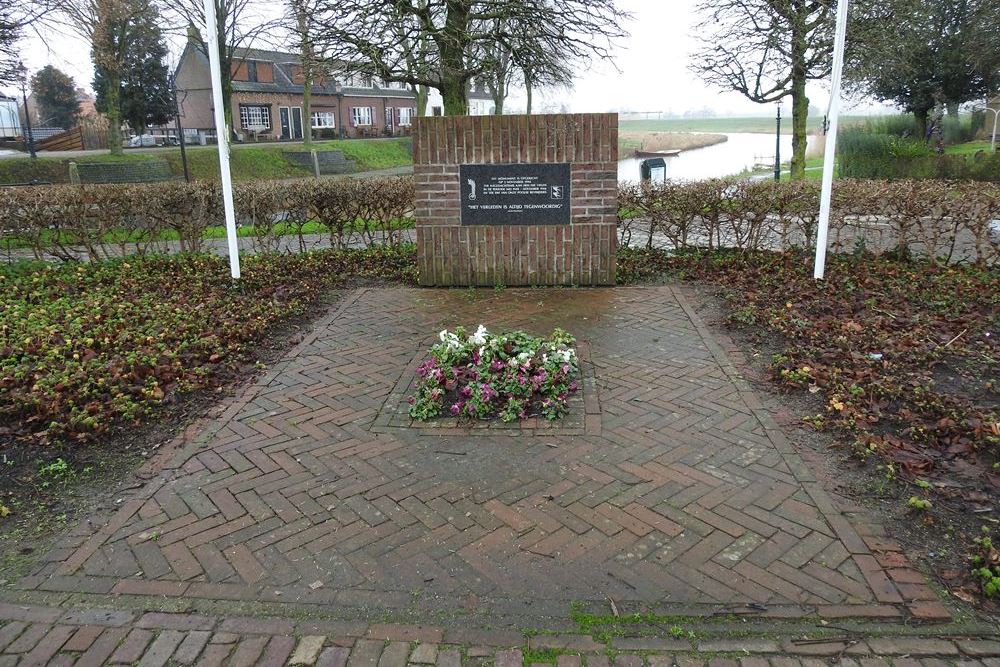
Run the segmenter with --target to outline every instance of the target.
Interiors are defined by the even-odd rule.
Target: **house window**
[[[246,63],[248,81],[253,82],[258,82],[257,62],[249,59]]]
[[[372,125],[372,107],[352,107],[351,110],[352,124],[355,126],[368,126]]]
[[[412,119],[416,114],[416,108],[402,108],[398,108],[399,122],[399,126],[407,126],[411,125]]]
[[[329,128],[335,128],[335,115],[333,112],[323,111],[312,112],[312,128],[316,129]]]
[[[266,105],[240,105],[240,122],[243,129],[255,131],[267,130],[271,130],[271,115],[270,106]]]

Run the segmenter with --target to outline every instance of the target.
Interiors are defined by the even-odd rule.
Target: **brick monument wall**
[[[416,195],[415,215],[420,283],[427,286],[503,285],[609,285],[615,283],[618,139],[617,114],[562,114],[550,115],[417,117],[413,142]],[[569,224],[531,224],[531,212],[516,218],[518,224],[463,224],[459,165],[486,164],[528,164],[532,163],[569,163]]]

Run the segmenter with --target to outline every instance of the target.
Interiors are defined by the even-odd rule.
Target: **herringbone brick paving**
[[[840,508],[826,495],[677,291],[666,288],[500,291],[373,289],[357,291],[319,324],[314,332],[151,480],[122,501],[114,514],[81,521],[19,586],[24,590],[114,595],[332,605],[366,614],[379,610],[445,609],[510,616],[566,612],[571,601],[603,601],[697,614],[764,604],[771,616],[947,617],[947,613],[895,545],[878,535],[859,534],[849,519],[858,508]],[[543,334],[560,325],[589,346],[596,386],[586,391],[600,429],[577,436],[536,428],[473,438],[441,429],[372,428],[381,414],[398,409],[392,389],[413,373],[412,360],[445,327],[481,323],[493,330],[521,327]]]

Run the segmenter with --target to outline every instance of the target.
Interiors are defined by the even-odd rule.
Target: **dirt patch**
[[[995,620],[1000,614],[1000,601],[983,598],[977,594],[970,573],[968,554],[973,539],[980,535],[983,524],[995,526],[998,521],[988,512],[977,513],[965,494],[948,495],[947,488],[936,488],[933,510],[929,512],[915,510],[906,504],[914,488],[898,479],[891,469],[873,458],[866,460],[859,458],[848,443],[814,427],[816,416],[824,413],[826,402],[820,393],[813,395],[782,390],[770,380],[770,360],[783,349],[778,336],[762,334],[760,330],[727,324],[729,311],[717,287],[701,284],[685,284],[681,289],[697,312],[723,346],[745,379],[751,383],[767,409],[828,492],[835,497],[843,512],[850,514],[861,508],[878,517],[890,537],[900,543],[910,560],[958,600],[974,603],[976,611]],[[954,390],[967,394],[972,386],[952,365],[941,367],[941,373],[953,372]]]

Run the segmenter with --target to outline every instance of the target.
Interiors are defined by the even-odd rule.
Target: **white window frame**
[[[272,130],[271,110],[270,105],[240,104],[239,109],[241,129],[248,130],[252,127],[257,127],[262,126],[267,130]],[[260,116],[257,118],[251,118],[251,111],[258,112],[253,115]],[[262,122],[252,122],[258,120]]]
[[[351,111],[352,125],[358,127],[369,127],[373,125],[373,112],[372,107],[368,106],[366,107],[352,107]]]
[[[401,127],[406,127],[412,125],[412,120],[416,115],[416,108],[400,107],[397,110],[399,119],[397,124]]]
[[[335,113],[332,111],[311,111],[311,125],[312,129],[322,129],[335,128],[336,126]],[[317,123],[321,116],[323,121],[324,122]]]

